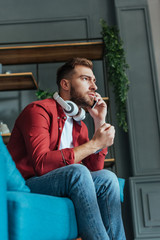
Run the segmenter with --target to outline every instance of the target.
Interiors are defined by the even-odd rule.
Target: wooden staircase
[[[36,45],[18,46],[0,47],[0,51],[1,61],[2,65],[30,64],[34,64],[54,62],[64,62],[68,60],[73,57],[85,57],[92,60],[103,60],[103,41],[89,41],[87,42],[66,43],[60,44]],[[31,72],[26,72],[22,73],[0,74],[0,91],[26,90],[37,89],[38,87],[35,78]],[[105,159],[104,167],[112,167],[115,163],[115,158]],[[9,140],[10,134],[3,134],[2,137],[6,145]],[[109,99],[108,97],[102,98],[108,103]]]

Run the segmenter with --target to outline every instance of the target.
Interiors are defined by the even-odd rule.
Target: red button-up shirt
[[[17,167],[25,179],[27,179],[33,176],[42,175],[50,171],[61,167],[65,165],[64,158],[67,164],[74,164],[74,153],[73,148],[67,148],[60,150],[59,149],[61,137],[62,132],[66,118],[66,116],[61,106],[52,99],[45,99],[45,100],[33,102],[26,107],[19,116],[16,121],[7,147],[12,157],[15,162]],[[88,130],[83,121],[79,122],[73,121],[73,143],[74,147],[81,145],[89,140],[88,137]],[[104,149],[98,153],[93,154],[83,159],[83,164],[85,165],[92,171],[103,169],[105,156],[107,152],[107,149]]]

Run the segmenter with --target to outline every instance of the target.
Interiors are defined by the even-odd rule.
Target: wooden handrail
[[[115,163],[115,159],[113,158],[109,158],[111,159],[105,159],[104,162],[104,167],[112,167]]]
[[[0,61],[3,65],[16,64],[38,63],[60,62],[64,62],[73,57],[84,57],[93,60],[101,60],[103,57],[103,42],[96,41],[98,42],[84,42],[76,43],[60,44],[40,45],[24,46],[4,47],[0,47]]]
[[[4,143],[7,145],[9,141],[11,134],[12,133],[6,133],[8,134],[3,134],[1,135]]]

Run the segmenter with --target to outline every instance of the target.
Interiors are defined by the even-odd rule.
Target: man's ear
[[[62,79],[60,83],[62,89],[67,91],[70,90],[70,81],[66,79]]]

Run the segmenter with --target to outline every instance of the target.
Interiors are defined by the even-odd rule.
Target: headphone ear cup
[[[70,107],[72,109],[68,110],[70,111],[64,110],[67,115],[71,117],[72,117],[78,114],[79,110],[78,106],[73,102],[68,100],[66,101],[65,101]]]
[[[55,92],[53,95],[53,97],[63,108],[66,114],[67,115],[74,118],[75,121],[80,121],[84,119],[85,117],[85,110],[81,108],[79,112],[79,110],[78,106],[73,102],[68,100],[64,101],[59,95],[58,92]]]
[[[84,109],[82,108],[81,108],[78,114],[79,115],[77,115],[72,118],[76,121],[80,121],[85,119],[86,114]]]

